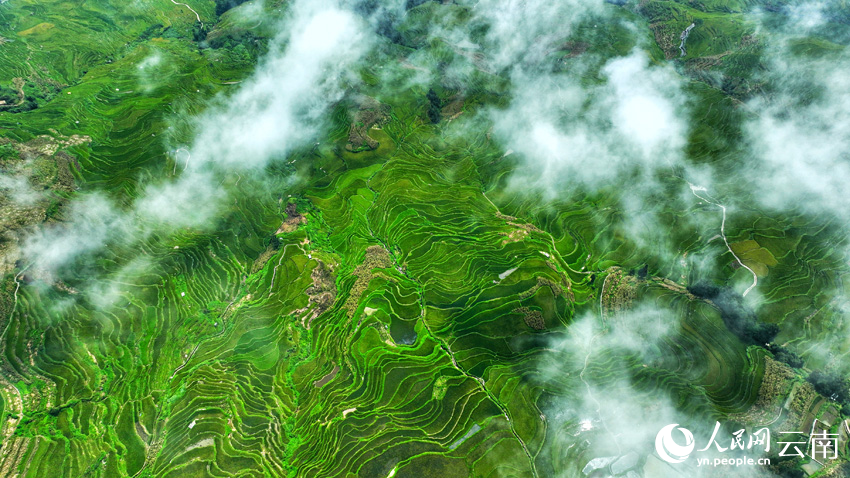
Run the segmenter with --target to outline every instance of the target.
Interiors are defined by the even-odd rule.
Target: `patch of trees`
[[[207,36],[209,29],[207,26],[200,22],[196,21],[193,26],[192,35],[193,37],[193,41],[197,42],[201,42],[205,40]]]
[[[240,5],[248,0],[215,0],[216,7],[215,9],[215,13],[218,17],[230,9]]]
[[[779,462],[777,466],[774,466],[771,470],[776,477],[783,478],[804,478],[808,475],[801,470],[796,460],[785,457],[778,457]]]
[[[749,90],[748,83],[745,78],[732,76],[725,76],[720,87],[723,92],[731,96],[744,96]]]
[[[229,34],[221,36],[208,40],[209,47],[216,49],[224,48],[243,55],[249,60],[258,58],[266,52],[268,40],[266,38],[258,36],[250,31],[244,31],[237,34]]]
[[[31,96],[26,96],[21,104],[17,105],[20,100],[18,91],[11,88],[4,87],[0,87],[0,100],[1,100],[6,102],[0,108],[0,112],[18,113],[32,110],[38,108],[38,103],[36,99]]]
[[[376,29],[377,34],[386,38],[392,43],[404,46],[410,48],[417,49],[421,47],[421,41],[416,41],[412,38],[407,38],[399,31],[399,27],[404,20],[404,16],[400,15],[393,11],[385,11],[376,16],[374,14],[382,4],[381,0],[359,0],[354,5],[354,11],[359,15],[365,17],[373,17],[377,20]],[[411,8],[406,6],[408,11]]]
[[[705,283],[698,283],[688,288],[689,292],[698,297],[709,300],[719,309],[721,317],[729,330],[743,341],[749,344],[765,345],[771,342],[779,332],[779,328],[774,324],[770,324],[759,322],[755,314],[743,301],[743,297],[728,287],[720,287]]]
[[[160,35],[162,33],[163,25],[158,23],[146,28],[139,36],[139,40],[143,41],[148,40],[152,38],[156,35]]]
[[[405,6],[405,10],[409,10],[425,3],[432,0],[407,0]]]
[[[771,344],[768,348],[774,355],[775,359],[781,362],[785,363],[793,368],[802,368],[804,361],[799,355],[779,345]]]
[[[277,235],[276,234],[272,234],[270,239],[269,242],[269,247],[276,251],[280,249],[281,245],[281,241]]]
[[[822,395],[838,403],[842,406],[842,412],[846,414],[850,411],[850,385],[847,380],[841,374],[834,372],[813,371],[807,378],[807,381],[812,384],[815,390]]]
[[[823,7],[819,13],[829,22],[850,24],[850,11],[840,2],[835,2],[832,4],[829,2],[825,2]],[[774,13],[778,13],[782,15],[791,16],[795,14],[795,10],[792,8],[793,3],[786,0],[767,0],[761,7],[766,10]]]
[[[722,319],[728,330],[746,344],[763,346],[773,353],[777,360],[785,363],[794,368],[801,368],[804,362],[799,355],[781,346],[772,343],[780,329],[776,324],[770,324],[759,321],[754,311],[745,304],[742,296],[729,287],[720,287],[705,282],[701,282],[688,287],[688,291],[697,297],[711,301],[719,310]]]
[[[11,88],[4,87],[0,87],[0,101],[5,101],[6,104],[16,104],[19,100],[19,96],[17,91]]]
[[[427,92],[426,97],[429,103],[428,112],[428,117],[432,124],[440,123],[439,122],[441,118],[441,113],[442,103],[438,95],[433,89],[429,89],[428,94]]]
[[[4,167],[8,161],[16,160],[20,158],[20,154],[14,147],[11,143],[0,143],[0,168]]]
[[[414,48],[416,47],[405,42],[404,38],[398,30],[397,26],[399,22],[394,17],[394,15],[389,14],[380,16],[377,24],[376,33],[386,38],[393,43]]]

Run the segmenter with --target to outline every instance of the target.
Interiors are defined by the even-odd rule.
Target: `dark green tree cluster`
[[[688,287],[688,291],[697,297],[709,300],[719,309],[721,317],[728,330],[746,344],[763,346],[772,353],[776,359],[794,368],[800,368],[804,365],[802,358],[795,353],[779,345],[772,343],[780,330],[776,324],[770,324],[759,321],[754,311],[745,304],[742,296],[729,287],[720,287],[704,282],[700,282]]]
[[[29,96],[25,97],[22,103],[18,105],[20,99],[17,91],[13,89],[5,87],[0,87],[0,100],[5,102],[4,106],[0,107],[0,111],[15,113],[32,110],[37,108],[38,104],[35,98]],[[15,105],[13,106],[5,106],[7,105]]]
[[[207,36],[209,28],[201,22],[196,21],[193,27],[193,41],[198,42],[204,41]]]
[[[779,330],[778,326],[758,321],[755,312],[744,304],[743,297],[728,287],[719,287],[704,283],[699,283],[687,288],[691,293],[698,297],[709,300],[719,309],[722,319],[729,330],[747,344],[766,345],[773,341]]]
[[[19,99],[17,91],[13,89],[4,87],[0,87],[0,101],[4,101],[7,104],[12,104],[17,103],[18,99]]]
[[[268,46],[268,39],[256,35],[250,31],[245,31],[234,34],[228,34],[209,40],[208,44],[210,48],[217,49],[223,48],[232,50],[235,53],[242,54],[246,60],[254,60],[266,53]]]
[[[161,35],[164,28],[163,24],[158,23],[150,26],[145,29],[139,36],[138,41],[145,41],[155,37]]]
[[[771,344],[768,348],[774,355],[775,359],[784,363],[794,368],[802,368],[804,361],[799,355],[785,348],[775,344]]]
[[[216,15],[219,16],[226,12],[226,11],[239,5],[246,2],[248,0],[215,0],[216,7],[215,10]]]
[[[822,395],[838,403],[842,406],[842,412],[846,414],[850,411],[850,385],[847,380],[840,374],[834,371],[830,372],[818,371],[816,370],[809,374],[807,381],[812,384],[816,391]]]
[[[429,102],[428,117],[432,124],[440,123],[441,115],[441,107],[442,103],[438,95],[433,89],[429,89],[428,93],[425,95]]]
[[[405,4],[405,10],[409,10],[416,7],[428,2],[429,0],[407,0]]]

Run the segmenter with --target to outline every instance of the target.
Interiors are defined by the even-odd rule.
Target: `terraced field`
[[[816,462],[769,455],[774,465],[729,471],[666,465],[652,451],[654,435],[667,423],[683,423],[703,439],[718,420],[726,433],[770,425],[775,441],[781,427],[843,430],[847,384],[847,215],[817,202],[768,200],[783,184],[778,172],[760,164],[760,120],[780,129],[797,106],[813,116],[848,85],[787,86],[775,64],[824,61],[838,78],[846,59],[846,35],[823,33],[846,25],[845,6],[812,7],[808,2],[663,1],[559,4],[494,2],[111,1],[7,0],[0,7],[0,477],[427,477],[728,476],[804,476]],[[847,449],[813,472],[817,476],[845,476]],[[850,145],[840,116],[832,130],[837,149]],[[828,372],[839,383],[833,395],[811,372]],[[692,23],[685,56],[679,54],[679,34]]]

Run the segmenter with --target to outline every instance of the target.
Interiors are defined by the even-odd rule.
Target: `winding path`
[[[698,194],[697,191],[704,192],[708,190],[704,187],[695,185],[689,182],[688,183],[691,190],[694,195],[710,204],[714,205],[722,209],[722,219],[720,231],[720,235],[724,242],[728,250],[739,264],[753,275],[753,283],[742,295],[745,297],[751,290],[757,286],[758,282],[758,276],[750,267],[746,266],[736,254],[732,250],[725,235],[726,207],[723,205],[709,199]]]
[[[596,414],[609,436],[613,439],[618,451],[618,455],[622,455],[622,449],[616,435],[609,428],[606,421],[601,412],[601,405],[593,393],[593,390],[590,384],[584,377],[589,365],[591,357],[594,351],[593,346],[596,340],[606,334],[608,330],[603,303],[605,290],[608,280],[611,276],[610,272],[604,279],[600,293],[600,301],[599,299],[601,329],[593,335],[587,346],[587,353],[584,360],[584,364],[579,376],[586,388],[588,396],[596,405]]]
[[[203,23],[199,15],[192,7],[187,4],[183,3],[180,3],[175,0],[170,1],[176,5],[185,6],[195,14],[198,22],[200,23],[202,28],[204,24]]]
[[[681,33],[680,38],[681,42],[679,48],[681,53],[680,57],[684,57],[686,54],[685,44],[691,30],[696,26],[693,22]]]
[[[8,415],[16,415],[17,419],[9,416],[5,423],[0,423],[0,444],[7,443],[9,439],[15,432],[18,424],[23,416],[24,409],[23,402],[23,396],[19,389],[7,379],[4,375],[0,374],[0,393],[8,408],[6,411]],[[3,331],[0,335],[0,351],[5,351],[5,341],[2,340],[5,336],[16,312],[18,303],[18,295],[21,283],[20,280],[31,264],[25,267],[19,273],[15,275],[13,279],[16,285],[13,295],[14,301],[5,326]]]
[[[174,169],[173,174],[176,174],[177,158],[177,153],[181,152],[182,151],[186,153],[187,154],[186,163],[185,161],[184,171],[188,169],[189,163],[190,158],[191,160],[191,153],[185,148],[181,147],[174,150],[175,160]]]

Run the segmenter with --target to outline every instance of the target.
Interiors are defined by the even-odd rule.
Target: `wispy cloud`
[[[41,228],[29,237],[24,248],[25,255],[38,267],[52,269],[67,264],[81,255],[93,254],[112,242],[125,243],[143,239],[153,231],[166,233],[182,227],[212,228],[222,212],[221,207],[227,201],[228,191],[221,186],[222,178],[234,172],[250,170],[256,173],[271,161],[284,158],[288,153],[315,140],[325,124],[327,111],[357,80],[353,67],[369,49],[371,39],[367,23],[332,0],[310,1],[294,1],[279,28],[280,34],[271,40],[269,54],[259,64],[254,74],[240,85],[235,93],[218,98],[208,110],[194,121],[196,136],[189,146],[180,149],[177,178],[145,184],[137,200],[128,207],[119,208],[102,195],[91,195],[75,200],[67,212],[65,222]],[[138,65],[143,73],[158,66],[162,60],[155,54]]]
[[[293,3],[291,18],[281,28],[282,33],[274,39],[268,55],[261,63],[253,77],[246,81],[235,94],[222,99],[220,104],[199,118],[199,133],[191,148],[193,168],[208,163],[230,168],[249,168],[262,166],[315,138],[329,106],[343,97],[347,85],[358,80],[351,68],[370,48],[370,39],[360,19],[350,12],[339,8],[328,2],[302,2]]]
[[[111,238],[121,238],[133,232],[130,218],[114,207],[110,200],[100,194],[83,197],[72,202],[67,213],[68,220],[63,223],[53,223],[39,228],[26,239],[23,245],[23,252],[36,269],[54,270],[69,263],[78,256],[94,252],[104,247]]]
[[[769,52],[767,78],[773,88],[770,92],[752,99],[747,105],[752,114],[744,128],[748,145],[756,163],[747,173],[758,190],[754,195],[764,206],[776,210],[800,209],[812,213],[826,212],[845,220],[850,220],[850,105],[850,56],[844,51],[827,51],[825,55],[809,56],[792,52],[793,39],[788,39]]]
[[[164,56],[161,52],[154,50],[136,65],[136,72],[137,80],[141,89],[146,92],[151,92],[161,85],[161,81],[162,73],[166,66],[166,61]]]
[[[524,186],[535,186],[543,190],[551,197],[558,195],[566,188],[584,187],[593,189],[610,185],[636,173],[643,180],[649,180],[657,168],[669,168],[680,163],[688,129],[680,79],[670,68],[650,66],[647,56],[638,49],[627,56],[611,59],[602,70],[605,82],[595,86],[583,86],[572,75],[540,74],[517,71],[512,75],[513,99],[507,110],[490,110],[494,131],[504,147],[520,154],[523,165],[514,178]]]
[[[662,362],[671,341],[680,333],[679,317],[673,312],[660,310],[653,304],[640,304],[629,310],[623,310],[608,318],[608,326],[604,327],[596,314],[585,314],[572,323],[564,337],[552,341],[547,351],[540,357],[542,380],[554,389],[568,389],[563,399],[550,399],[544,410],[552,445],[566,440],[571,445],[556,451],[570,456],[557,471],[559,477],[577,476],[592,459],[611,457],[615,459],[633,453],[644,459],[655,460],[651,467],[651,476],[661,478],[687,476],[717,476],[718,469],[711,467],[701,469],[696,466],[696,458],[730,458],[731,453],[719,453],[714,449],[692,454],[688,462],[671,466],[653,457],[655,435],[666,425],[679,424],[693,432],[699,449],[706,445],[716,422],[709,416],[693,416],[674,404],[667,394],[658,389],[638,389],[633,385],[635,380],[634,363],[655,367]],[[771,476],[760,467],[752,466],[736,469],[723,469],[724,476],[758,477]],[[729,448],[731,436],[725,430],[719,440],[724,447]],[[761,450],[753,449],[749,457],[758,458]],[[553,450],[550,459],[557,460]]]

